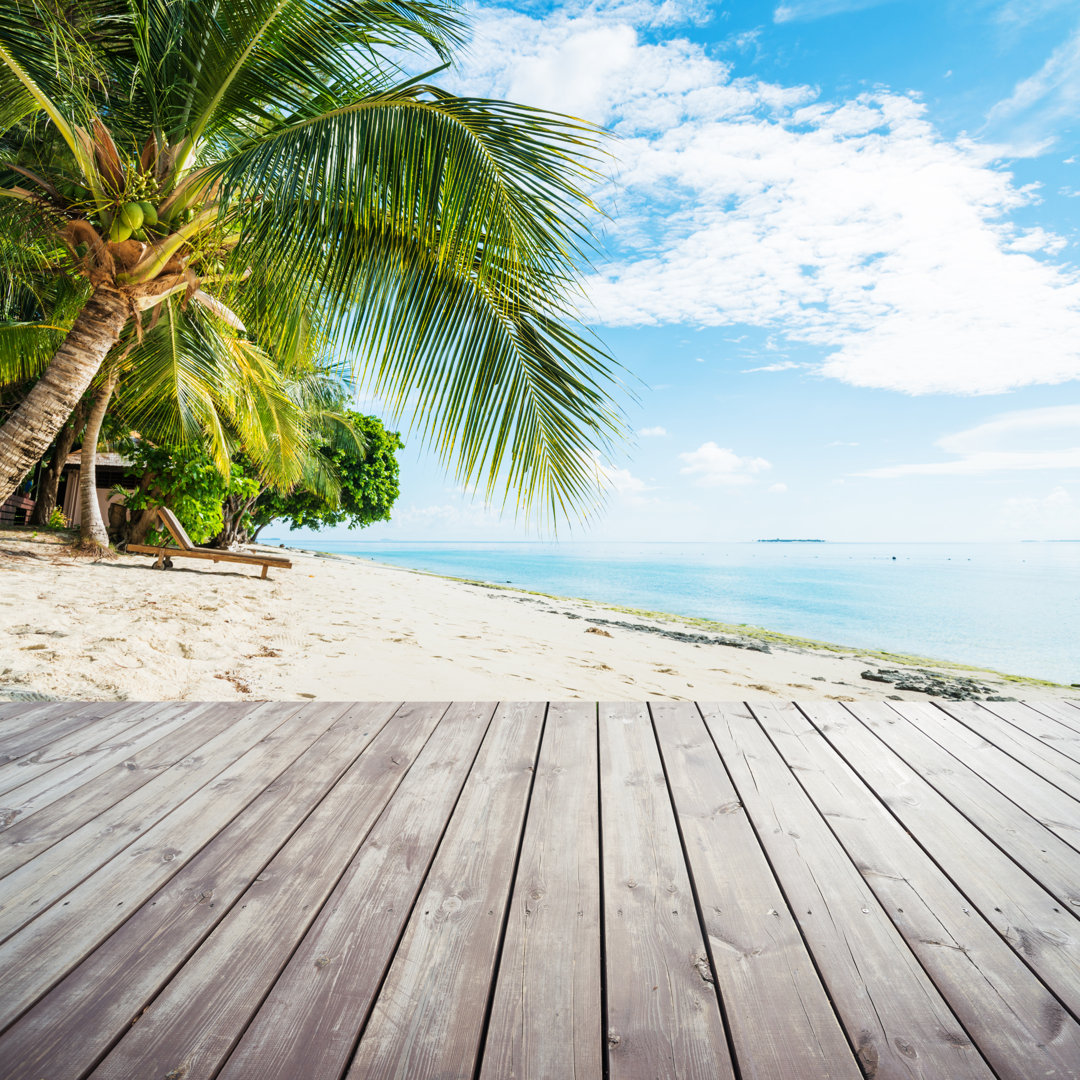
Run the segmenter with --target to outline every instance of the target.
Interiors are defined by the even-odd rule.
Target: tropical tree
[[[337,490],[328,489],[325,484],[299,482],[284,490],[261,484],[255,498],[246,503],[235,500],[232,507],[226,506],[226,530],[231,524],[234,536],[244,518],[248,520],[251,540],[273,521],[282,519],[292,529],[307,528],[316,529],[346,523],[350,529],[389,519],[392,507],[399,494],[399,473],[396,452],[403,446],[398,433],[386,430],[380,419],[349,411],[346,415],[361,439],[356,442],[331,435],[317,449],[318,458],[337,480]]]
[[[26,336],[37,360],[52,345],[45,368],[0,429],[0,501],[8,495],[50,444],[106,361],[154,332],[163,337],[198,308],[216,328],[228,326],[251,357],[271,350],[288,365],[329,350],[354,358],[359,379],[393,414],[413,424],[464,484],[516,494],[524,506],[557,513],[588,508],[596,489],[595,457],[622,428],[609,399],[612,365],[607,353],[572,318],[575,275],[589,254],[596,131],[585,123],[513,104],[453,96],[421,79],[403,81],[388,56],[425,48],[445,61],[461,39],[462,27],[449,5],[433,0],[261,0],[95,0],[61,7],[55,0],[23,0],[0,9],[0,185],[12,208],[0,223],[0,272],[10,281],[66,282],[81,301],[67,323],[43,315]]]

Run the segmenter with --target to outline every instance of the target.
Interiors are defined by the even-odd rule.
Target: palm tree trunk
[[[80,548],[103,552],[108,546],[108,535],[97,498],[96,469],[97,445],[101,427],[116,383],[115,371],[108,375],[95,392],[84,432],[80,468]]]
[[[0,430],[0,503],[6,500],[44,453],[70,415],[110,350],[117,342],[131,311],[130,304],[121,292],[103,286],[98,288],[84,307],[45,372]]]
[[[59,484],[67,458],[85,420],[83,405],[81,401],[57,436],[53,453],[40,478],[30,524],[41,527],[47,526],[50,518],[57,504],[57,496]]]

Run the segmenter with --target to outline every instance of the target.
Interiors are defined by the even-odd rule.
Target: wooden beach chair
[[[261,579],[266,579],[269,567],[290,569],[293,563],[287,558],[234,552],[197,546],[193,543],[180,522],[170,509],[159,507],[156,512],[159,519],[174,541],[174,545],[158,545],[128,544],[125,551],[132,553],[152,554],[157,556],[154,568],[165,569],[167,560],[176,557],[187,557],[211,560],[215,563],[221,562],[257,565],[262,567]]]

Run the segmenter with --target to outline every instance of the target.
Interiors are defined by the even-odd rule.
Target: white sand
[[[656,698],[710,700],[904,697],[925,700],[925,695],[861,678],[862,671],[899,665],[854,651],[838,652],[771,644],[769,652],[679,641],[630,627],[647,626],[715,637],[717,633],[676,619],[643,618],[583,601],[565,601],[459,582],[361,560],[293,553],[293,570],[271,570],[269,580],[260,580],[258,568],[178,559],[173,571],[153,571],[147,557],[122,556],[107,562],[74,557],[51,535],[0,529],[0,700],[44,696],[68,699],[304,699],[354,700],[631,699]],[[1011,683],[995,675],[953,670],[941,663],[933,669],[974,678],[993,693],[1014,697],[1077,696],[1077,690]]]

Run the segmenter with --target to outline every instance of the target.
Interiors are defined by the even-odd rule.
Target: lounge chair
[[[217,549],[196,546],[172,511],[164,507],[159,507],[156,512],[165,529],[170,533],[175,545],[159,545],[127,544],[126,552],[157,555],[154,569],[165,569],[173,557],[187,557],[211,560],[216,563],[223,562],[257,565],[262,567],[261,578],[266,579],[269,567],[292,568],[291,560],[285,558],[233,552]]]

